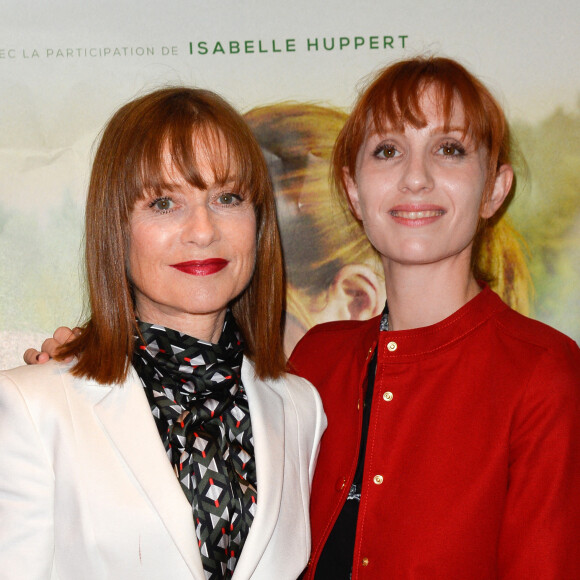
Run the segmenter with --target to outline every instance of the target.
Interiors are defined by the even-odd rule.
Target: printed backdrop
[[[511,223],[525,241],[527,265],[535,287],[529,313],[580,340],[580,229],[580,70],[578,66],[580,3],[572,1],[478,2],[470,0],[349,1],[295,0],[291,3],[183,0],[162,3],[151,0],[100,0],[39,2],[4,0],[0,13],[0,369],[18,364],[25,346],[35,346],[59,324],[75,325],[82,315],[82,286],[81,249],[83,205],[92,149],[100,129],[115,109],[136,95],[165,84],[185,84],[209,88],[222,94],[251,119],[257,107],[273,104],[271,115],[278,115],[279,103],[290,101],[303,110],[309,102],[334,112],[338,124],[367,76],[394,59],[429,52],[457,58],[487,83],[505,106],[522,153],[516,199],[510,209]],[[307,305],[295,311],[317,309],[312,291]],[[315,319],[306,312],[300,323],[306,328]],[[321,173],[324,155],[311,168]]]

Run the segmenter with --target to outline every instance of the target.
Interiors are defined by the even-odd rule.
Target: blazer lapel
[[[250,412],[257,472],[257,511],[233,576],[235,580],[251,577],[274,532],[280,510],[284,470],[284,453],[285,441],[284,408],[282,398],[266,383],[256,376],[251,362],[245,358],[242,370],[242,382],[247,393]]]
[[[123,385],[113,387],[108,394],[95,406],[95,411],[103,426],[159,515],[195,578],[204,578],[204,574],[196,538],[191,508],[169,463],[141,383],[132,368],[128,378]],[[164,464],[168,468],[159,468]]]

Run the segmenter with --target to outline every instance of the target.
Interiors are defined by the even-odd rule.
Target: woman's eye
[[[400,152],[396,149],[397,148],[393,145],[384,144],[377,147],[374,153],[375,157],[386,159],[392,159],[399,156]]]
[[[174,203],[171,199],[167,197],[162,197],[164,198],[159,198],[154,200],[149,206],[160,212],[166,212],[172,209],[174,205]]]
[[[441,146],[439,150],[440,153],[445,156],[460,156],[465,154],[465,148],[459,144],[451,143],[446,143]]]
[[[242,200],[240,196],[236,194],[232,193],[222,193],[218,198],[218,202],[222,205],[238,205]]]

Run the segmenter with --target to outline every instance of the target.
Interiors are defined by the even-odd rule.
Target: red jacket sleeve
[[[510,448],[509,482],[498,553],[500,577],[506,579],[538,578],[544,580],[579,579],[580,574],[580,357],[578,347],[570,341],[568,350],[546,351],[539,360],[526,388],[513,423]]]

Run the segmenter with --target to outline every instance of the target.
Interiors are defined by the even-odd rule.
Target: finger
[[[58,352],[58,350],[61,345],[61,343],[53,338],[50,338],[45,340],[42,344],[41,348],[42,352],[41,354],[45,354],[49,357],[55,357]]]
[[[31,348],[26,350],[23,356],[24,362],[28,365],[41,364],[48,361],[50,358],[47,353],[42,353],[35,349]]]
[[[73,339],[79,335],[75,332],[81,330],[76,328],[73,330],[67,327],[59,327],[54,331],[53,339],[57,342],[59,346],[68,342]]]

